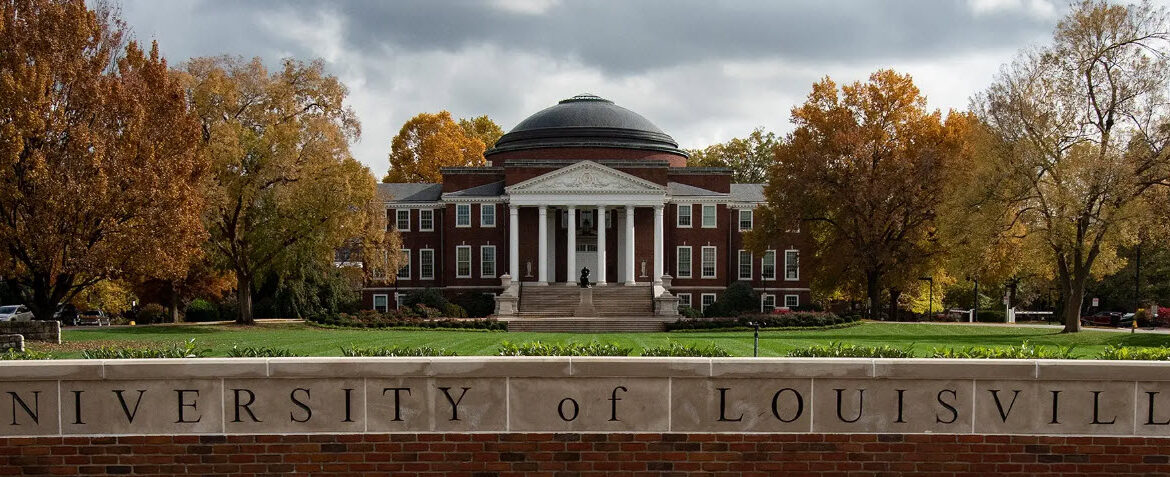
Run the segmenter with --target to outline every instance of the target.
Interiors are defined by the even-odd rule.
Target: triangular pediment
[[[630,194],[663,194],[666,187],[591,161],[582,161],[504,188],[509,195],[537,194],[566,194],[581,193],[592,194],[608,192]]]

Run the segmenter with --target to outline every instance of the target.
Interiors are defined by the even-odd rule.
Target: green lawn
[[[80,329],[71,329],[64,332],[62,345],[32,345],[33,349],[50,351],[60,358],[78,357],[82,349],[104,345],[149,346],[156,343],[172,343],[195,337],[200,348],[210,348],[214,356],[223,356],[233,345],[287,348],[301,356],[340,356],[340,346],[358,345],[367,346],[387,345],[444,347],[461,355],[493,355],[501,341],[519,343],[538,340],[548,342],[613,342],[623,346],[638,348],[651,347],[674,342],[718,345],[736,356],[752,356],[752,332],[695,332],[606,334],[522,333],[467,331],[323,329],[297,323],[284,323],[243,327],[220,325],[150,326]],[[1026,340],[1037,345],[1075,346],[1075,353],[1082,357],[1095,355],[1107,345],[1150,346],[1170,345],[1170,335],[1089,331],[1076,334],[1060,334],[1058,330],[1025,327],[866,323],[854,327],[820,331],[761,331],[760,356],[784,356],[790,349],[833,341],[869,345],[912,346],[919,355],[924,354],[933,347],[957,347],[990,345],[1017,345]]]

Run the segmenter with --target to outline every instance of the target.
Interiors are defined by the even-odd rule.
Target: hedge
[[[734,328],[751,328],[753,323],[759,323],[762,329],[823,328],[859,323],[861,318],[857,315],[841,316],[826,312],[791,312],[778,314],[758,314],[742,315],[736,318],[726,319],[681,319],[673,323],[666,323],[666,331],[701,330],[727,329]]]

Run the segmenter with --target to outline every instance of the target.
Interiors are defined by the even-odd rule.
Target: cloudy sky
[[[386,171],[390,140],[406,120],[417,113],[450,110],[455,117],[490,116],[506,130],[530,114],[583,91],[597,94],[644,115],[686,147],[699,147],[745,134],[758,125],[781,133],[790,130],[789,110],[805,98],[813,82],[827,74],[840,83],[864,79],[872,70],[889,67],[911,74],[934,108],[966,108],[970,96],[987,85],[999,68],[1022,48],[1044,42],[1069,4],[1062,0],[804,0],[800,1],[620,0],[347,1],[123,0],[123,15],[139,40],[156,40],[172,65],[194,56],[226,54],[262,58],[271,66],[284,57],[319,58],[350,88],[349,102],[362,121],[363,135],[352,152],[379,176]]]

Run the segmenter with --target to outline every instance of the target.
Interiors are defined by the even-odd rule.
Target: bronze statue
[[[582,269],[579,282],[581,288],[589,288],[590,286],[589,278],[590,274],[590,270],[586,267]]]

